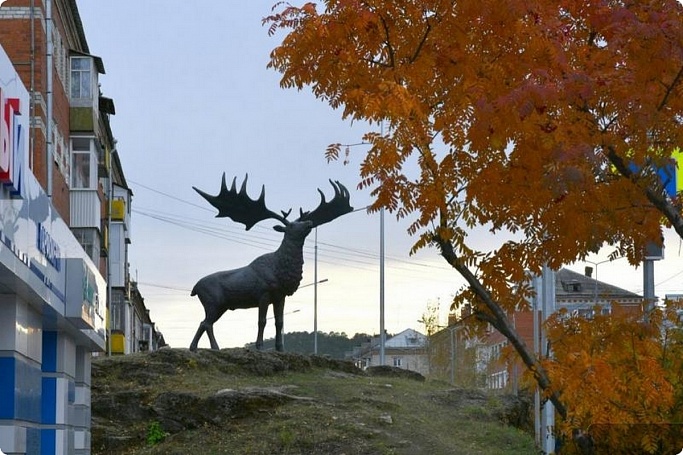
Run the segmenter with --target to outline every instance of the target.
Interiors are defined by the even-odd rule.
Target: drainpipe
[[[34,0],[31,0],[29,5],[30,9],[29,15],[30,25],[30,97],[30,124],[29,147],[29,166],[32,171],[35,167],[34,154],[36,121],[35,116],[35,21]]]
[[[112,242],[111,237],[112,215],[111,217],[113,198],[113,178],[111,168],[108,168],[108,181],[107,196],[108,200],[107,217],[107,262],[107,281],[106,322],[107,350],[107,357],[112,355],[111,327],[113,315],[112,308],[112,285],[111,258],[112,250],[111,252]],[[116,153],[116,146],[111,151],[109,155],[111,157]],[[107,159],[107,155],[105,155],[105,160]],[[111,163],[111,158],[109,162]]]
[[[52,0],[45,0],[45,18],[47,43],[46,66],[46,76],[47,80],[46,87],[46,160],[47,185],[46,192],[48,197],[52,199],[53,187],[52,175],[53,171],[53,133],[52,128],[53,106],[53,41],[52,30],[53,26],[52,17]]]

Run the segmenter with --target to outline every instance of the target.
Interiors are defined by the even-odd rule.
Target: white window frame
[[[98,157],[96,151],[94,137],[75,136],[71,138],[70,143],[71,158],[70,163],[70,175],[71,173],[70,183],[71,189],[78,190],[97,190],[98,180],[97,168],[98,162]],[[83,146],[76,141],[88,141],[87,148]],[[87,163],[83,163],[76,160],[87,158]]]
[[[94,61],[92,57],[84,56],[70,56],[70,71],[69,75],[70,91],[69,90],[71,100],[92,100],[94,97],[94,91],[96,87],[96,83],[94,67]],[[74,68],[76,62],[87,62],[87,68]],[[78,81],[75,80],[75,75],[79,74]],[[87,87],[84,87],[84,83],[88,83]]]

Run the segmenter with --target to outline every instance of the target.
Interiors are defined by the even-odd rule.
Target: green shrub
[[[167,437],[168,433],[165,432],[158,421],[153,421],[149,426],[147,433],[147,437],[146,438],[148,445],[152,446],[157,444],[163,441]]]

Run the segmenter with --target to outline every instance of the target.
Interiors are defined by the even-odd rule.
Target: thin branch
[[[410,63],[413,63],[418,57],[420,52],[424,45],[431,30],[431,23],[430,25],[428,18],[426,21],[427,26],[424,34],[413,55],[410,60]]]
[[[387,63],[384,62],[366,58],[365,57],[364,61],[368,63],[386,68],[391,68],[391,65]]]
[[[602,133],[608,132],[607,131],[618,118],[618,115],[614,115],[604,126],[601,130]]]
[[[672,83],[668,88],[659,106],[658,105],[658,110],[662,110],[666,104],[668,100],[669,96],[670,96],[674,89],[683,78],[683,66],[682,66]]]
[[[389,54],[389,67],[395,67],[395,60],[393,47],[391,45],[389,28],[383,16],[379,15],[382,26],[384,30],[386,39],[386,43]]]

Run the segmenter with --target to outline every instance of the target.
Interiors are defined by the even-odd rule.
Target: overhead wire
[[[260,229],[259,234],[247,234],[242,229],[230,228],[216,223],[200,222],[194,218],[169,213],[169,211],[144,208],[132,208],[133,213],[195,232],[243,245],[266,250],[271,250],[281,243],[281,236],[277,235],[267,227],[255,226]],[[337,245],[327,242],[318,242],[319,250],[318,262],[336,265],[342,263],[346,266],[368,271],[375,271],[379,254],[371,251]],[[425,272],[432,272],[437,269],[444,270],[451,270],[446,267],[414,260],[407,260],[402,258],[386,256],[391,261],[389,266],[396,272],[412,274],[417,273],[421,275]],[[190,206],[209,211],[213,210],[143,184],[129,180],[133,184],[147,190]],[[304,246],[305,254],[312,254],[312,247]],[[273,232],[273,236],[260,235],[265,232]],[[353,211],[358,212],[366,209],[366,207]],[[161,288],[168,287],[161,285],[155,285]],[[422,280],[430,277],[422,276]],[[155,284],[146,283],[151,286]]]
[[[282,238],[266,226],[254,226],[259,230],[259,234],[252,233],[248,234],[242,229],[232,228],[228,225],[198,221],[194,218],[172,214],[166,211],[144,208],[133,208],[133,213],[189,230],[242,245],[264,250],[272,250],[280,244]],[[318,241],[318,263],[338,265],[342,262],[346,266],[366,271],[375,271],[376,263],[380,255],[376,252]],[[403,258],[386,256],[391,262],[387,265],[395,272],[410,274],[438,270],[451,270],[447,267],[414,260],[407,260]],[[128,180],[133,184],[152,192],[204,211],[213,212],[210,208],[190,202],[173,195],[134,181]],[[657,287],[683,274],[682,270],[656,283]],[[178,289],[158,284],[144,283],[148,286],[190,292],[186,289]],[[313,247],[305,245],[304,250],[307,255],[312,255]],[[362,208],[354,211],[358,212],[367,209]]]
[[[259,235],[245,236],[222,228],[212,227],[203,223],[183,221],[168,215],[162,215],[138,209],[133,209],[134,213],[184,228],[189,230],[236,243],[265,250],[272,250],[280,244],[281,238],[274,239]],[[337,265],[342,261],[348,266],[368,271],[375,271],[378,256],[376,253],[344,247],[328,243],[317,243],[335,249],[332,253],[324,248],[319,248],[318,263]],[[394,271],[414,273],[426,272],[436,269],[448,270],[449,269],[415,261],[409,261],[399,258],[389,258],[393,261],[390,266]],[[312,253],[310,246],[305,246],[304,250],[309,257]],[[417,270],[413,267],[423,268],[423,270]]]
[[[201,205],[190,202],[165,192],[153,188],[135,181],[129,180],[132,183],[155,193],[203,210],[212,212],[214,210]],[[352,252],[359,255],[374,259],[378,259],[378,254],[371,251],[355,249],[348,247],[331,244],[322,242],[318,242],[318,245],[323,245],[338,249],[341,251]],[[419,261],[408,261],[401,258],[387,256],[385,257],[391,260],[405,263],[405,264],[421,266],[431,268],[440,268],[449,271],[450,267],[436,266],[433,264],[420,263]],[[367,210],[368,207],[364,207],[353,210],[353,213]],[[256,228],[263,229],[269,229],[262,226],[256,226]],[[140,209],[133,209],[141,213]],[[197,223],[198,227],[202,225],[201,223]],[[364,143],[360,143],[358,144],[351,144],[354,145],[360,145]]]
[[[239,243],[266,248],[271,248],[281,242],[281,236],[274,234],[271,238],[252,234],[248,235],[241,229],[229,229],[225,226],[212,227],[208,222],[199,222],[192,218],[175,215],[171,215],[166,212],[152,209],[144,209],[136,208],[132,212],[192,230]],[[376,261],[379,257],[378,253],[319,241],[318,246],[325,246],[335,250],[332,255],[337,254],[345,255],[347,259],[366,265],[373,265],[375,262],[359,261],[358,256]],[[392,256],[386,256],[389,260],[407,265],[432,269],[451,270],[448,267],[426,263],[415,260],[409,260]],[[262,231],[273,232],[268,228],[261,226],[254,226]],[[166,195],[166,193],[155,191],[160,194]],[[310,251],[310,246],[304,248]],[[182,202],[182,199],[173,198]],[[237,241],[235,237],[241,238]]]

